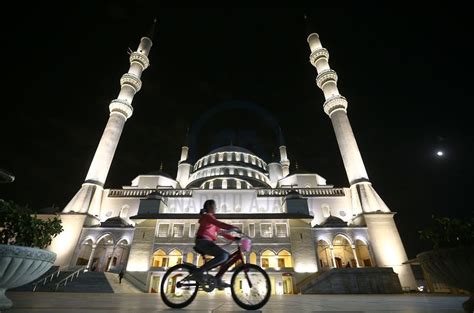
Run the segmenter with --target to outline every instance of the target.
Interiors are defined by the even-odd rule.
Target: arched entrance
[[[114,248],[114,238],[109,234],[107,234],[101,237],[100,237],[96,244],[95,250],[93,254],[92,262],[89,270],[102,272],[108,270],[109,266],[112,261],[112,255]]]
[[[91,256],[92,251],[93,247],[93,243],[92,239],[86,239],[82,244],[76,261],[75,265],[82,266],[87,266],[88,263]]]
[[[336,268],[349,267],[357,267],[357,262],[355,258],[351,244],[345,236],[341,235],[337,235],[333,241],[333,250]]]
[[[327,242],[323,240],[319,240],[317,246],[317,250],[320,268],[327,268],[336,267],[333,263],[332,255],[331,253],[330,246]]]
[[[119,271],[126,266],[125,265],[125,264],[128,257],[129,249],[129,243],[127,239],[121,239],[114,247],[111,253],[107,258],[108,262],[108,265],[107,270],[110,271]]]
[[[359,266],[364,267],[371,267],[374,265],[373,264],[367,244],[361,240],[357,239],[355,243],[355,248],[357,256],[359,262]]]

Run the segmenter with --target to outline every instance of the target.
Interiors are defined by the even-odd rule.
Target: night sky
[[[472,54],[471,11],[460,8],[453,9],[437,6],[421,9],[402,7],[397,8],[329,7],[298,9],[162,9],[143,1],[111,2],[68,8],[49,7],[43,2],[40,7],[11,8],[8,13],[16,16],[14,24],[3,21],[4,75],[2,93],[0,167],[16,175],[15,183],[0,185],[0,197],[39,209],[53,205],[63,208],[83,182],[108,117],[108,103],[118,95],[120,78],[129,68],[127,48],[135,49],[154,17],[158,17],[157,30],[150,56],[151,66],[143,73],[143,87],[133,101],[134,115],[127,121],[105,187],[127,186],[135,176],[159,169],[163,161],[164,171],[174,176],[186,130],[192,128],[193,157],[199,157],[216,147],[232,143],[250,149],[269,161],[277,150],[278,143],[274,133],[275,122],[282,127],[293,169],[297,162],[300,169],[318,173],[337,187],[348,186],[347,179],[331,123],[321,107],[325,97],[315,83],[316,71],[310,63],[303,12],[311,18],[311,29],[319,34],[323,44],[330,52],[330,66],[339,73],[339,90],[349,101],[348,114],[372,183],[392,211],[397,211],[396,220],[410,258],[428,246],[418,240],[417,230],[428,224],[432,214],[456,217],[472,216],[473,168],[473,135],[471,117],[468,113],[472,105]],[[445,151],[442,158],[436,156],[437,150]]]

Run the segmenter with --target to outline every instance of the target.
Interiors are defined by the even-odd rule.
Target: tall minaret
[[[178,162],[178,166],[177,175],[176,179],[180,185],[181,188],[185,188],[189,181],[190,174],[192,169],[192,165],[188,162],[189,146],[189,128],[188,128],[183,146],[181,148],[181,152],[180,161]]]
[[[377,266],[393,267],[395,272],[398,273],[402,286],[415,289],[416,285],[413,274],[409,265],[401,265],[408,259],[393,218],[395,213],[390,210],[372,187],[347,115],[348,102],[339,92],[337,85],[338,76],[335,71],[331,69],[328,62],[329,58],[328,50],[322,47],[318,34],[312,32],[307,39],[311,50],[310,59],[311,64],[317,69],[318,74],[316,80],[317,86],[323,91],[325,99],[323,107],[326,114],[330,117],[336,137],[350,185],[353,212],[356,216],[354,223],[366,225],[371,239],[371,245],[375,255]]]
[[[289,172],[290,162],[288,158],[286,145],[285,144],[283,134],[281,128],[281,127],[278,128],[279,136],[279,143],[280,161],[283,177],[289,176]]]
[[[136,93],[140,90],[142,83],[140,79],[143,71],[149,66],[149,62],[148,55],[152,46],[152,41],[156,20],[156,18],[148,34],[141,39],[138,49],[130,54],[130,68],[120,79],[121,88],[117,99],[111,101],[109,106],[110,114],[108,121],[94,156],[85,180],[81,188],[63,210],[64,213],[72,212],[85,213],[95,216],[99,216],[103,188],[123,129],[126,121],[133,113],[132,101]]]

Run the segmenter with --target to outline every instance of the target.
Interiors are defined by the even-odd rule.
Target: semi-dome
[[[125,220],[118,216],[113,217],[109,218],[100,224],[100,227],[116,228],[129,227],[133,227],[125,221]]]
[[[319,225],[321,227],[345,227],[347,226],[347,222],[343,221],[342,219],[335,216],[330,215],[324,222]]]
[[[187,186],[189,188],[224,189],[241,189],[253,187],[270,187],[270,182],[268,175],[268,167],[266,162],[256,155],[247,149],[241,147],[230,145],[232,146],[224,146],[213,150],[206,155],[197,160],[192,169],[189,182]],[[219,179],[218,181],[211,183],[214,179]]]

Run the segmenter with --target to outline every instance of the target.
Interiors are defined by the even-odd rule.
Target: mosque
[[[359,286],[352,287],[352,292],[393,292],[416,289],[416,283],[410,267],[404,263],[407,257],[394,220],[394,214],[379,196],[370,182],[349,121],[347,112],[348,102],[339,92],[337,85],[338,75],[329,67],[329,53],[322,45],[318,35],[312,32],[307,39],[310,50],[310,62],[317,70],[316,84],[322,91],[326,99],[322,107],[332,123],[349,182],[349,186],[337,187],[327,184],[326,179],[317,174],[290,170],[291,153],[288,153],[281,132],[278,146],[279,154],[276,160],[265,160],[246,148],[232,145],[220,147],[193,161],[189,158],[189,146],[185,143],[182,147],[175,178],[161,171],[137,175],[129,185],[105,190],[104,185],[125,123],[133,114],[132,100],[141,87],[141,74],[149,65],[148,55],[152,46],[153,29],[141,39],[137,50],[130,53],[130,69],[120,78],[121,89],[117,98],[111,101],[109,118],[84,182],[60,215],[65,231],[54,239],[49,249],[58,253],[56,264],[63,268],[85,267],[88,271],[114,271],[125,270],[125,278],[144,292],[157,292],[160,280],[167,268],[182,262],[202,264],[202,257],[193,250],[195,234],[198,226],[199,210],[206,199],[215,199],[218,206],[218,218],[240,228],[252,238],[252,249],[245,254],[246,261],[261,266],[270,274],[273,294],[351,292],[340,288],[346,281]]]

